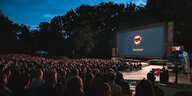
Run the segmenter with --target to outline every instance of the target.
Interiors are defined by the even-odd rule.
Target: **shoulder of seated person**
[[[116,87],[120,89],[121,89],[121,86],[119,84],[115,84]]]

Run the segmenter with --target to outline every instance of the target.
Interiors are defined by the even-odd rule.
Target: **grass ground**
[[[171,83],[166,85],[158,84],[159,88],[162,88],[160,89],[164,90],[165,96],[172,96],[177,92],[181,91],[192,92],[192,85],[176,84]]]
[[[176,92],[183,91],[188,92],[192,92],[192,85],[178,84],[168,83],[170,84],[162,84],[158,82],[155,83],[159,86],[159,88],[163,90],[165,94],[164,96],[173,96]],[[136,84],[140,81],[138,80],[127,80],[125,81],[130,83],[128,84],[132,84],[130,85],[136,86]]]

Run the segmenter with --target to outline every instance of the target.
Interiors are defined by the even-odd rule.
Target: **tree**
[[[174,45],[180,46],[178,45],[183,45],[185,46],[185,50],[189,51],[187,52],[192,52],[189,41],[191,41],[192,33],[190,31],[192,27],[191,19],[192,9],[191,11],[192,7],[191,8],[192,1],[188,0],[175,0],[174,2],[169,0],[148,0],[149,2],[146,8],[147,8],[149,12],[158,14],[158,18],[160,18],[160,21],[163,22],[168,22],[173,21],[175,22],[174,31]],[[159,7],[157,8],[154,6],[153,5],[154,2],[151,1],[158,1],[158,5]]]
[[[20,46],[20,50],[21,50],[26,53],[30,53],[31,49],[31,41],[32,43],[31,38],[31,34],[29,30],[29,27],[26,26],[22,24],[19,26],[19,32],[18,30],[19,34],[18,32],[19,37],[18,35]]]
[[[14,46],[16,38],[16,33],[13,33],[16,31],[13,31],[15,26],[11,20],[9,20],[9,18],[4,16],[3,13],[0,12],[0,45],[1,43],[0,50],[3,52],[0,52],[0,53],[9,52],[12,50],[14,50]]]

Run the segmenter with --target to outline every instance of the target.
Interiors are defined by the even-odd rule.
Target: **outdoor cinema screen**
[[[149,26],[127,30],[121,31],[117,33],[117,41],[118,55],[121,56],[133,57],[144,58],[148,58],[148,57],[152,58],[161,57],[165,56],[166,47],[165,44],[167,41],[167,29],[165,26],[165,24],[160,24],[153,26]]]

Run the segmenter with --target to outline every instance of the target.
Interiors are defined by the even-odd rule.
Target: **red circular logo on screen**
[[[142,39],[143,38],[139,35],[136,35],[134,38],[134,42],[136,45],[140,44],[140,43]]]

